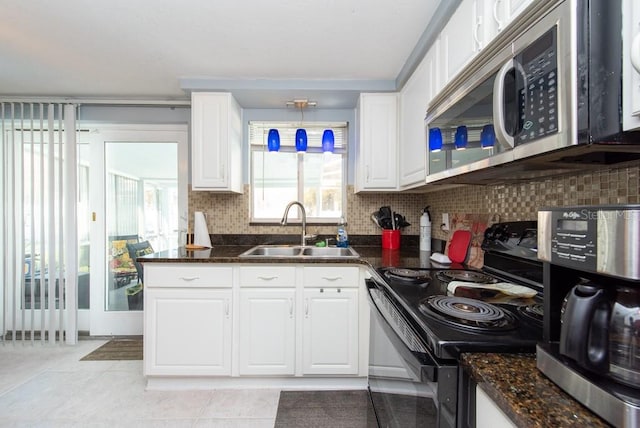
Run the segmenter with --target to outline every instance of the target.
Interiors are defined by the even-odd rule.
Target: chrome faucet
[[[306,235],[306,212],[304,207],[302,203],[297,201],[292,201],[286,206],[283,217],[281,221],[281,225],[287,225],[288,214],[290,209],[293,205],[297,205],[299,208],[301,213],[302,219],[301,246],[306,246],[306,240],[315,237],[315,235]]]

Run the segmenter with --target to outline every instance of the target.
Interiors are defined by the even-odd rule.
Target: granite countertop
[[[275,257],[253,258],[240,258],[239,255],[253,247],[253,245],[214,245],[212,249],[196,250],[187,250],[183,247],[159,252],[140,257],[136,260],[143,263],[161,262],[166,263],[267,263],[271,264],[288,263],[337,263],[369,265],[373,268],[392,266],[397,267],[416,268],[444,267],[441,265],[433,265],[429,259],[430,252],[421,252],[416,249],[385,250],[378,246],[355,246],[351,247],[360,255],[360,258],[297,258]]]
[[[298,235],[260,234],[247,235],[241,234],[215,234],[210,236],[213,248],[201,250],[187,250],[183,247],[159,252],[137,258],[138,262],[187,263],[264,263],[272,264],[287,263],[335,263],[368,265],[374,269],[386,267],[424,268],[453,266],[458,268],[462,265],[446,265],[432,264],[429,259],[431,252],[419,252],[419,235],[403,235],[400,250],[386,250],[381,248],[381,235],[350,235],[351,247],[359,254],[361,258],[316,258],[310,257],[304,258],[296,257],[292,258],[278,257],[250,258],[240,258],[239,255],[257,245],[296,245],[299,241]],[[446,242],[438,239],[432,239],[432,247],[434,251],[444,252]],[[322,235],[317,237],[316,241],[322,241],[326,238],[335,238]]]
[[[577,402],[542,374],[536,367],[535,354],[486,354],[474,353],[462,355],[461,363],[473,379],[518,427],[609,427],[606,422]]]

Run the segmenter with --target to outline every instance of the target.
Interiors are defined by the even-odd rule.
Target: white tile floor
[[[85,355],[106,342],[105,340],[80,340],[78,345],[46,345],[17,342],[0,343],[0,427],[203,427],[243,427],[260,428],[273,427],[278,407],[279,391],[271,389],[255,390],[166,391],[145,391],[145,383],[142,374],[142,361],[78,361]]]

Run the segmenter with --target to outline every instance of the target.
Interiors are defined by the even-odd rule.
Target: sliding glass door
[[[138,255],[177,247],[180,234],[186,230],[187,210],[187,127],[146,127],[122,126],[96,129],[81,137],[81,164],[86,163],[88,167],[88,198],[86,206],[79,200],[79,231],[89,231],[89,266],[80,268],[90,273],[89,298],[89,330],[91,335],[142,335],[142,305],[144,293],[142,268],[135,260]]]

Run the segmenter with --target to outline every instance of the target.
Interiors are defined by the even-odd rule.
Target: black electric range
[[[481,269],[468,269],[464,266],[422,269],[410,268],[381,268],[377,271],[386,285],[384,292],[400,308],[435,358],[457,359],[462,352],[533,352],[537,342],[542,339],[542,263],[537,260],[537,237],[536,222],[497,223],[486,231],[482,246],[485,253],[485,266]],[[448,288],[449,281],[463,281],[467,283],[489,284],[505,282],[525,286],[538,292],[534,297],[514,297],[488,289],[468,287],[457,287],[453,293]]]
[[[536,343],[542,340],[542,265],[536,258],[537,237],[536,222],[497,223],[486,230],[482,245],[485,263],[483,269],[469,269],[462,265],[439,268],[380,268],[373,277],[366,280],[371,310],[369,368],[369,389],[378,424],[382,427],[412,427],[433,426],[445,428],[475,426],[471,421],[475,414],[475,385],[458,363],[462,352],[534,352]],[[513,297],[491,289],[486,283],[498,287],[500,283],[516,284],[533,290],[528,297]],[[472,285],[485,284],[481,289]]]

